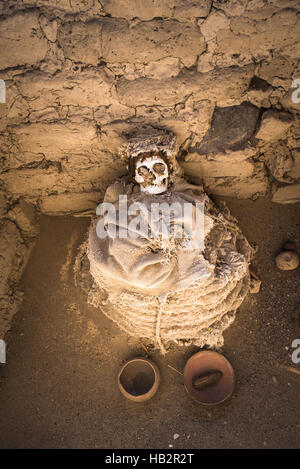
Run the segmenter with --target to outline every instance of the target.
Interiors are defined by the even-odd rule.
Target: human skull
[[[151,194],[158,194],[162,193],[166,191],[168,186],[168,175],[169,177],[168,167],[165,161],[161,157],[157,156],[149,156],[145,158],[138,160],[136,164],[135,173],[135,181],[140,185],[141,191]]]

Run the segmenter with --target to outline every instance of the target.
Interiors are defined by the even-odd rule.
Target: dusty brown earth
[[[146,356],[141,344],[125,335],[99,311],[87,305],[85,295],[74,287],[73,266],[78,247],[85,238],[89,220],[82,218],[42,216],[41,221],[41,236],[33,250],[22,281],[25,296],[21,310],[14,318],[11,331],[7,336],[7,364],[0,367],[0,448],[87,447],[124,448],[193,448],[295,448],[300,446],[300,425],[299,404],[300,376],[277,367],[278,363],[300,369],[300,365],[294,365],[291,360],[291,342],[300,335],[292,315],[300,302],[299,269],[290,273],[276,270],[274,258],[285,239],[296,239],[300,250],[300,204],[282,206],[260,199],[255,201],[227,199],[228,204],[250,242],[259,246],[253,267],[263,282],[259,295],[249,295],[238,312],[236,321],[225,334],[225,345],[222,351],[231,362],[236,372],[237,382],[235,393],[230,401],[215,408],[204,408],[193,402],[185,392],[181,376],[168,367],[168,363],[182,371],[187,358],[195,349],[174,350],[164,358],[155,352],[149,356],[158,363],[163,380],[157,394],[149,403],[137,404],[127,401],[119,392],[116,379],[119,368],[126,359],[139,355]],[[176,432],[180,437],[173,440]]]

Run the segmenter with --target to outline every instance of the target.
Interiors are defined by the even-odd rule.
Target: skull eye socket
[[[165,165],[162,163],[155,163],[153,166],[154,171],[161,175],[165,173]]]
[[[149,172],[149,171],[147,167],[145,166],[141,166],[137,169],[137,173],[141,176],[144,176],[150,173]]]

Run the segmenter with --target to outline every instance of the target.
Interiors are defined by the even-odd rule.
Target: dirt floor
[[[157,394],[149,403],[137,404],[128,401],[120,394],[117,384],[117,373],[123,362],[130,357],[147,355],[140,343],[122,332],[98,310],[87,305],[85,294],[74,287],[73,266],[78,246],[84,241],[89,219],[66,217],[41,217],[41,237],[33,251],[22,281],[25,296],[21,310],[15,317],[11,331],[8,335],[7,365],[0,365],[0,448],[87,448],[169,448],[171,444],[175,448],[300,448],[300,376],[278,367],[278,363],[300,369],[291,362],[291,342],[300,336],[293,314],[300,301],[300,268],[292,272],[281,272],[276,269],[274,259],[285,239],[296,239],[300,250],[300,204],[287,206],[273,204],[262,199],[256,201],[227,199],[228,204],[250,242],[258,245],[259,249],[253,265],[263,283],[259,295],[249,295],[238,312],[236,321],[225,334],[225,345],[222,351],[231,362],[236,372],[237,382],[235,392],[230,401],[215,408],[202,407],[193,402],[184,390],[182,377],[166,365],[170,364],[182,371],[187,358],[197,349],[177,349],[163,357],[156,353],[149,356],[158,363],[163,380]]]

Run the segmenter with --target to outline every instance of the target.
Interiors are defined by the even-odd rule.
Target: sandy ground
[[[167,367],[168,363],[182,371],[187,358],[194,352],[195,348],[174,351],[163,358],[155,353],[149,356],[158,363],[163,380],[157,394],[149,403],[137,404],[127,401],[119,392],[116,379],[119,368],[126,359],[139,355],[146,356],[141,344],[120,332],[116,326],[99,311],[87,305],[85,295],[75,288],[73,280],[73,265],[78,246],[84,241],[89,220],[69,217],[41,217],[41,237],[33,251],[22,281],[25,297],[21,310],[14,320],[12,329],[8,336],[7,365],[0,365],[0,448],[86,447],[121,448],[168,448],[170,444],[175,448],[300,448],[300,376],[276,367],[277,363],[300,368],[291,361],[291,342],[300,335],[292,315],[300,301],[300,270],[282,273],[275,268],[274,258],[284,240],[298,237],[298,247],[300,251],[300,205],[280,206],[261,199],[257,201],[240,201],[228,199],[228,204],[250,242],[255,242],[260,247],[253,266],[263,282],[259,295],[249,295],[240,309],[235,323],[225,334],[224,354],[231,362],[236,372],[237,382],[235,392],[230,401],[215,408],[202,407],[193,402],[184,390],[182,377]],[[180,435],[177,440],[172,439],[175,433]]]

